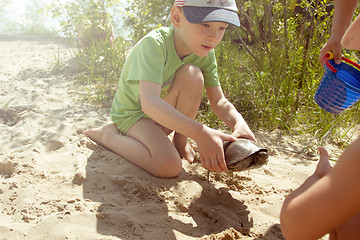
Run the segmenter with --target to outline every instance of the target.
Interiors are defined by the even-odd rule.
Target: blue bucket
[[[360,100],[360,66],[357,64],[346,58],[342,57],[342,62],[339,64],[335,64],[334,60],[327,60],[332,57],[329,53],[325,57],[325,71],[319,85],[314,97],[315,102],[322,108],[328,112],[334,114],[338,114],[351,106]]]

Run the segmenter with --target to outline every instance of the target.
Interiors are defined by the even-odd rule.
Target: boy
[[[158,29],[151,32],[138,42],[132,50],[125,63],[111,110],[111,118],[114,123],[105,126],[101,128],[85,131],[84,134],[99,144],[120,155],[156,177],[169,178],[176,177],[182,170],[181,157],[190,162],[194,161],[195,153],[187,141],[188,136],[197,143],[201,160],[202,166],[211,171],[221,172],[227,170],[223,149],[223,141],[233,141],[240,137],[244,137],[256,141],[254,135],[240,114],[230,102],[225,98],[219,83],[214,49],[221,40],[229,24],[240,26],[235,0],[184,0],[176,1],[171,10],[172,27]],[[215,114],[233,130],[231,135],[209,128],[194,120],[200,104],[204,85],[206,90],[211,107]],[[175,132],[172,143],[166,135]]]

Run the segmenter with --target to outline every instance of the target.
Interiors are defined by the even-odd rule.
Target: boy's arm
[[[160,98],[161,86],[155,83],[147,81],[140,81],[139,87],[141,104],[143,112],[156,122],[167,128],[193,139],[197,143],[203,166],[209,170],[221,172],[227,169],[224,157],[222,143],[224,141],[235,141],[234,137],[208,127],[186,116],[167,103],[166,101]]]
[[[332,51],[334,54],[334,60],[338,65],[341,61],[341,51],[342,49],[341,40],[345,32],[348,28],[350,26],[353,15],[358,2],[358,0],[336,0],[335,2],[334,15],[330,38],[329,38],[327,42],[323,47],[320,52],[319,59],[320,64],[323,65],[324,63],[324,57],[327,52]]]
[[[206,88],[207,95],[210,103],[211,108],[216,115],[229,127],[232,129],[232,135],[237,138],[241,137],[250,139],[256,142],[256,139],[253,133],[250,129],[240,113],[236,109],[225,97],[222,90],[220,86],[210,87]]]
[[[147,81],[140,81],[139,86],[141,106],[144,113],[152,119],[167,128],[173,130],[191,138],[198,136],[204,127],[201,123],[195,121],[181,113],[174,108],[161,98],[160,99],[161,86],[153,82]]]

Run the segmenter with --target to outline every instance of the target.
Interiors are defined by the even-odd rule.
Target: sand
[[[278,132],[266,133],[256,132],[259,143],[269,149],[270,156],[268,165],[255,170],[233,174],[212,174],[208,183],[207,172],[198,163],[190,164],[183,160],[183,171],[176,179],[160,179],[152,176],[115,154],[97,145],[81,134],[85,129],[102,126],[109,121],[108,109],[101,109],[83,101],[81,92],[74,84],[74,77],[77,71],[68,48],[58,39],[40,36],[0,36],[0,239],[160,239],[224,239],[283,239],[279,223],[279,214],[284,197],[302,183],[315,169],[318,157],[315,151],[304,151],[304,146],[294,138],[284,137]],[[62,71],[52,70],[57,52],[66,65]]]

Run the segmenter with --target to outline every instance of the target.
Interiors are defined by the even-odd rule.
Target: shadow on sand
[[[227,229],[232,228],[245,235],[249,234],[253,225],[252,220],[249,220],[247,207],[240,201],[232,197],[227,188],[216,188],[201,175],[183,171],[176,179],[161,179],[154,177],[115,154],[101,148],[96,148],[88,159],[86,170],[86,180],[83,184],[83,194],[85,199],[100,203],[97,215],[97,231],[102,234],[114,236],[124,239],[165,239],[169,240],[176,239],[180,236],[197,237],[219,233]],[[195,189],[186,186],[193,185],[198,193],[198,197],[190,200],[185,196]]]

